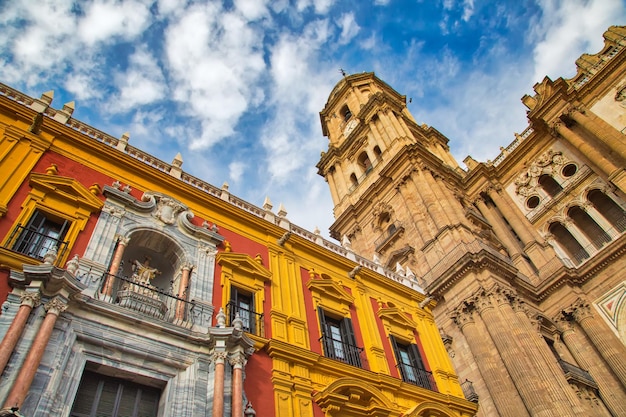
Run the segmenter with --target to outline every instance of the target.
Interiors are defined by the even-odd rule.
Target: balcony
[[[466,379],[463,383],[460,384],[464,395],[467,400],[471,402],[478,403],[479,397],[477,393],[475,391],[472,382]]]
[[[257,336],[264,337],[264,315],[241,307],[232,301],[227,304],[226,308],[227,326],[232,326],[232,323],[238,314],[243,323],[243,329],[244,331]]]
[[[324,347],[324,355],[329,358],[337,360],[356,367],[361,367],[361,358],[360,356],[364,349],[360,347],[323,335],[319,340]]]
[[[380,236],[375,242],[375,251],[381,253],[385,251],[392,243],[404,233],[404,228],[401,222],[397,221],[388,226],[386,230],[384,235]]]
[[[194,323],[196,305],[194,301],[189,301],[174,294],[149,284],[140,283],[135,279],[122,276],[117,276],[106,273],[103,278],[101,287],[96,293],[96,298],[119,306],[145,316],[171,323],[184,327],[191,328]]]
[[[44,257],[49,251],[54,250],[58,251],[57,260],[61,260],[68,248],[68,242],[55,237],[49,233],[42,233],[37,230],[18,225],[12,232],[5,246],[8,249],[38,260],[43,261]]]
[[[435,382],[433,377],[432,372],[419,368],[410,365],[405,363],[402,363],[397,366],[399,369],[402,376],[403,381],[433,391],[437,391]]]
[[[598,389],[597,384],[591,375],[586,371],[582,369],[575,365],[569,363],[559,358],[558,362],[564,372],[566,378],[568,382],[581,383],[585,385],[594,389]]]

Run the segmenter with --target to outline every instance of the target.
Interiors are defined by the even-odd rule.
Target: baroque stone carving
[[[540,176],[545,173],[551,175],[556,174],[567,161],[560,151],[549,150],[538,157],[525,172],[521,173],[514,182],[516,187],[516,193],[524,197],[530,196],[535,193],[535,190],[538,185],[538,181]]]

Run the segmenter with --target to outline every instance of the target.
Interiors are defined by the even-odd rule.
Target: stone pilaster
[[[503,417],[520,417],[529,416],[525,406],[503,363],[495,352],[496,348],[489,334],[485,334],[475,323],[473,305],[464,304],[453,312],[453,319],[459,327],[466,339],[477,364],[483,379],[491,396],[499,415]]]
[[[570,310],[573,317],[580,325],[598,351],[621,382],[624,387],[626,387],[626,346],[620,341],[615,336],[606,326],[603,320],[599,320],[593,315],[590,305],[581,299],[578,299],[573,305]]]
[[[620,383],[606,366],[604,362],[597,354],[594,348],[588,342],[583,334],[565,316],[559,315],[554,320],[561,332],[561,338],[577,363],[578,366],[590,374],[598,386],[602,400],[613,415],[618,416],[626,415],[626,393]]]

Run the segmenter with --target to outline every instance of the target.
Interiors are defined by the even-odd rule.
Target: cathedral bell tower
[[[346,76],[337,84],[320,114],[323,133],[329,140],[328,150],[322,154],[317,166],[319,175],[323,176],[329,184],[334,204],[335,223],[330,228],[332,236],[350,244],[353,251],[393,269],[401,267],[422,275],[458,244],[475,240],[474,227],[467,219],[460,198],[460,182],[464,173],[449,152],[448,139],[434,128],[417,124],[406,106],[406,97],[398,93],[371,72]]]

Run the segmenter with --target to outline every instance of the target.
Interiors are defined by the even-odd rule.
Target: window
[[[344,122],[349,120],[352,116],[352,114],[348,106],[346,105],[344,105],[341,110],[340,113],[342,117],[344,120]]]
[[[319,319],[322,332],[321,340],[323,345],[325,356],[334,359],[347,363],[354,366],[361,367],[361,361],[360,354],[363,349],[356,346],[355,338],[351,321],[349,318],[342,318],[338,319],[330,316],[322,309],[318,308]]]
[[[114,417],[156,417],[158,413],[158,404],[161,393],[159,389],[134,383],[129,381],[102,375],[89,371],[85,370],[69,417],[97,417],[101,416]]]
[[[561,185],[557,182],[554,178],[547,174],[544,174],[539,177],[538,182],[539,186],[551,197],[555,197],[562,189]]]
[[[18,225],[14,232],[18,237],[12,247],[12,250],[19,252],[33,258],[42,260],[44,256],[50,249],[55,248],[60,253],[61,257],[67,248],[67,243],[63,240],[70,224],[68,220],[54,219],[40,210],[36,210],[28,222],[26,226]]]
[[[571,260],[578,264],[588,258],[589,258],[589,254],[569,231],[568,229],[559,222],[554,222],[550,224],[548,231],[553,235],[555,240]]]
[[[415,344],[406,344],[397,340],[394,336],[389,336],[397,362],[397,366],[401,374],[403,381],[431,390],[435,390],[435,386],[432,373],[426,370],[420,355],[419,350]]]
[[[358,162],[361,167],[366,174],[370,172],[372,169],[372,164],[367,153],[365,151],[360,154],[358,158]]]
[[[240,318],[243,322],[243,330],[250,333],[255,333],[256,325],[256,315],[254,311],[253,298],[252,294],[247,293],[235,287],[231,287],[231,296],[228,308],[229,312],[229,321],[231,325],[238,312]]]

